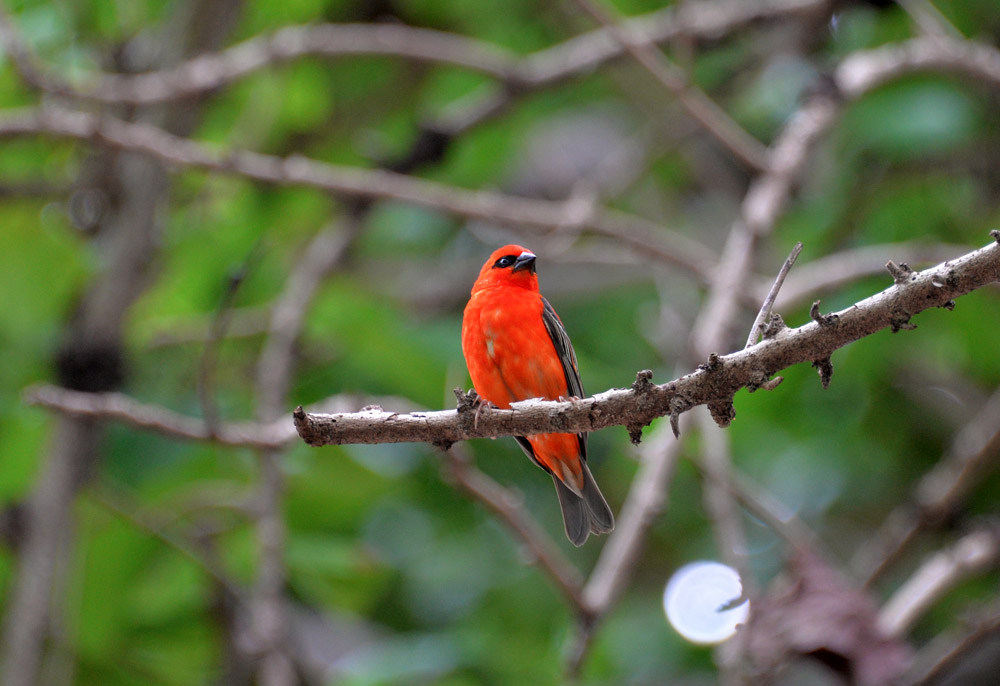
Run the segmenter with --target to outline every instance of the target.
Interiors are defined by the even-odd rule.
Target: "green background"
[[[533,684],[559,681],[575,617],[504,526],[442,478],[440,453],[422,444],[310,448],[299,443],[283,456],[288,606],[296,629],[311,633],[330,666],[330,684]],[[685,274],[596,237],[513,233],[429,210],[382,201],[369,210],[347,259],[319,290],[301,337],[288,409],[341,393],[435,408],[454,407],[452,388],[469,386],[460,346],[461,311],[476,271],[494,247],[513,238],[537,252],[540,282],[573,339],[587,392],[626,386],[646,367],[660,383],[690,370],[686,338],[705,292]],[[71,508],[76,527],[56,610],[61,630],[49,647],[71,663],[72,684],[211,684],[223,681],[228,659],[216,584],[199,565],[109,506],[119,499],[169,535],[200,537],[235,581],[252,585],[257,566],[254,530],[244,507],[260,477],[254,452],[183,441],[111,423],[99,462]],[[729,430],[735,464],[808,522],[843,565],[942,454],[1000,380],[997,340],[1000,302],[993,286],[915,318],[917,331],[880,332],[834,354],[834,382],[826,392],[807,364],[790,368],[777,391],[736,396],[737,419]],[[918,75],[894,81],[852,105],[822,142],[796,196],[755,265],[762,279],[769,279],[796,240],[805,243],[800,265],[851,247],[909,241],[956,244],[955,256],[988,242],[988,230],[1000,227],[1000,94],[949,75]],[[215,403],[226,420],[254,417],[253,373],[267,313],[310,238],[327,225],[347,222],[348,203],[314,189],[266,187],[240,178],[177,168],[160,212],[163,233],[150,282],[125,322],[127,372],[122,392],[194,417],[203,414],[196,390],[205,334],[227,298],[234,317],[215,366]],[[565,197],[565,166],[593,169],[595,162],[632,141],[644,152],[632,176],[604,195],[607,203],[687,234],[718,252],[749,180],[744,169],[694,127],[636,64],[622,60],[587,75],[515,99],[511,109],[452,141],[441,161],[418,171],[427,178],[468,188],[495,188],[522,195]],[[52,362],[73,307],[103,265],[105,247],[73,218],[90,145],[37,135],[0,141],[0,503],[10,508],[28,498],[52,442],[53,416],[21,402],[26,386],[57,380]],[[490,81],[459,68],[355,56],[336,60],[309,58],[255,72],[208,96],[191,137],[216,145],[367,167],[406,151],[426,118]],[[667,49],[734,118],[762,141],[770,142],[818,75],[852,51],[913,37],[917,31],[900,7],[855,3],[809,28],[749,27],[723,39]],[[581,677],[586,684],[715,683],[712,650],[687,644],[667,625],[659,598],[672,572],[690,560],[720,558],[703,505],[701,479],[689,460],[699,442],[690,434],[666,506],[653,527],[625,594],[599,630]],[[348,2],[341,0],[247,1],[225,45],[295,23],[369,21],[375,16],[479,38],[520,54],[540,50],[593,27],[574,4],[502,0]],[[7,2],[17,29],[47,67],[85,88],[87,74],[111,67],[114,51],[157,36],[183,3],[164,0]],[[575,550],[564,538],[551,484],[509,439],[469,443],[478,467],[523,495],[524,506],[582,571],[590,570],[605,538]],[[636,453],[622,427],[591,436],[591,466],[616,513],[636,472]],[[996,574],[967,582],[920,621],[911,637],[917,646],[952,624],[961,611],[996,595]],[[1000,10],[992,0],[939,0],[936,5],[963,34],[994,45],[1000,37]],[[764,584],[782,568],[782,544],[762,523],[747,517],[753,569]],[[820,294],[824,311],[842,308],[891,284],[884,272]],[[40,101],[7,59],[0,64],[0,112]],[[956,520],[996,514],[996,475],[987,475]],[[13,589],[16,551],[0,546],[0,589]],[[913,555],[875,593],[884,598],[920,559]],[[740,347],[754,312],[742,311],[729,349]],[[809,303],[781,312],[791,326],[807,322]],[[625,15],[656,10],[659,2],[618,2]],[[947,532],[926,539],[923,552],[955,538]],[[242,268],[246,278],[227,296],[230,274]]]

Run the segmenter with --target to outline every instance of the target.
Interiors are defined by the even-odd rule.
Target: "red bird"
[[[502,408],[509,408],[512,402],[534,398],[553,400],[584,396],[574,351],[558,315],[539,291],[534,254],[519,245],[507,245],[495,251],[481,269],[464,312],[462,335],[463,351],[474,387],[481,399]],[[587,434],[556,433],[515,438],[534,463],[552,475],[569,540],[576,546],[583,545],[590,533],[601,534],[614,529],[614,518],[586,463]]]

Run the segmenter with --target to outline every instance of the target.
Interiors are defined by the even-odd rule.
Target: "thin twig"
[[[230,274],[227,280],[224,291],[210,325],[207,337],[204,343],[199,361],[197,380],[197,394],[208,434],[216,433],[220,419],[214,393],[214,374],[217,363],[219,346],[226,335],[232,316],[235,298],[248,273],[255,267],[262,254],[262,243],[258,240],[253,246],[243,263]]]
[[[783,264],[760,309],[751,328],[745,347],[749,348],[756,343],[760,336],[765,322],[771,312],[773,305],[786,277],[802,250],[803,244],[799,241],[795,245]]]
[[[730,470],[730,478],[727,485],[735,496],[748,511],[763,522],[794,551],[806,551],[820,548],[820,538],[793,512],[787,508],[767,491],[756,484],[734,466]]]

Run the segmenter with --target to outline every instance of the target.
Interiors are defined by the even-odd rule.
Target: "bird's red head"
[[[538,291],[538,283],[535,271],[535,262],[536,256],[530,251],[522,246],[511,244],[495,250],[483,266],[473,288],[473,293],[484,288],[494,287],[513,286]]]

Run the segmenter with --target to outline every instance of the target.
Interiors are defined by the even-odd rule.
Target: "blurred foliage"
[[[538,684],[558,681],[573,619],[561,598],[501,525],[441,478],[439,457],[429,445],[310,447],[298,444],[285,456],[288,593],[296,630],[310,631],[337,684]],[[833,385],[825,392],[808,366],[789,369],[779,390],[736,397],[737,419],[730,430],[736,464],[802,516],[845,562],[935,461],[1000,378],[995,344],[1000,300],[991,288],[960,300],[956,311],[921,314],[916,332],[879,333],[835,354]],[[109,430],[95,480],[75,504],[76,536],[61,605],[60,651],[69,654],[77,684],[211,684],[220,680],[227,655],[216,583],[198,564],[115,510],[102,493],[118,493],[174,533],[198,532],[233,578],[250,585],[257,565],[253,529],[236,504],[250,495],[258,476],[252,452],[186,443],[116,425]],[[980,246],[1000,223],[1000,98],[970,83],[930,74],[892,82],[851,107],[821,148],[800,193],[759,262],[760,273],[771,274],[794,240],[805,242],[804,262],[853,246],[912,240]],[[452,387],[469,386],[458,342],[462,307],[480,260],[509,235],[495,228],[389,202],[374,206],[346,265],[325,283],[310,311],[288,409],[341,393],[397,397],[431,408],[453,406]],[[497,187],[540,196],[603,135],[614,149],[640,134],[648,150],[635,178],[607,201],[688,233],[710,246],[720,245],[747,179],[700,136],[671,142],[671,129],[690,129],[642,72],[624,60],[583,78],[520,98],[509,111],[452,142],[442,163],[421,171],[429,178],[470,188]],[[313,190],[265,187],[237,179],[178,170],[162,218],[166,230],[151,285],[129,313],[127,394],[191,415],[202,412],[196,394],[202,335],[215,317],[230,275],[260,250],[233,303],[241,316],[262,319],[312,234],[346,216],[345,204]],[[87,146],[43,139],[5,139],[0,147],[0,348],[0,501],[7,506],[27,498],[51,441],[52,418],[21,403],[22,388],[56,378],[51,363],[67,319],[90,278],[102,268],[102,248],[73,218],[83,198],[75,178],[91,151]],[[209,98],[194,137],[215,144],[370,167],[407,150],[424,118],[489,82],[456,69],[367,56],[336,61],[305,60],[255,73]],[[658,382],[684,371],[686,335],[704,293],[660,264],[635,263],[607,241],[523,237],[538,252],[542,285],[574,340],[585,386],[590,393],[629,384],[638,369],[653,368]],[[711,650],[684,643],[664,620],[659,597],[672,570],[696,558],[718,558],[695,469],[682,461],[630,587],[601,630],[583,676],[587,684],[714,683]],[[687,55],[694,78],[756,135],[770,141],[816,76],[851,51],[913,36],[914,28],[902,9],[847,3],[796,52],[798,28],[752,28]],[[247,0],[232,42],[293,23],[388,18],[477,37],[520,53],[538,50],[590,27],[571,5],[502,0],[355,2],[348,0]],[[72,80],[108,66],[116,50],[165,29],[181,0],[20,0],[7,3],[18,29],[46,64]],[[525,504],[582,570],[591,569],[603,541],[575,550],[564,540],[551,484],[508,439],[471,444],[479,467],[523,494]],[[224,340],[216,373],[217,403],[227,419],[253,416],[253,368],[263,339],[253,333]],[[625,430],[611,429],[592,436],[592,467],[614,509],[620,507],[636,468]],[[962,32],[990,43],[1000,37],[1000,10],[993,0],[937,0],[938,9]],[[749,519],[754,570],[766,581],[781,568],[781,544],[762,524]],[[995,578],[954,596],[919,628],[928,637],[988,590]],[[38,101],[6,59],[0,66],[0,102],[5,110]],[[888,285],[886,274],[823,295],[825,310],[843,307]],[[14,551],[1,548],[0,588],[11,589]],[[614,3],[627,15],[657,9],[659,2],[631,0]],[[973,501],[975,512],[997,514],[986,485]],[[807,320],[802,308],[782,314],[790,324]]]

